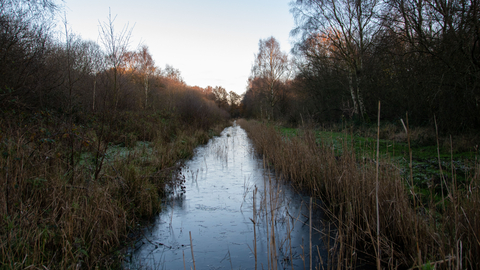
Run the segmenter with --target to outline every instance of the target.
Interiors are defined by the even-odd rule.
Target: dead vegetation
[[[118,114],[107,121],[93,116],[74,124],[47,110],[36,113],[6,114],[0,120],[0,188],[0,269],[23,269],[31,267],[46,269],[89,269],[97,267],[110,268],[117,266],[122,255],[118,248],[128,243],[128,234],[134,231],[142,221],[160,211],[164,187],[173,180],[181,160],[191,156],[196,145],[206,142],[215,131],[191,126],[177,119],[137,112]]]
[[[480,175],[480,164],[476,163],[474,170],[463,183],[457,183],[456,179],[443,180],[448,188],[440,195],[440,200],[424,200],[423,195],[410,185],[410,179],[403,179],[391,160],[380,160],[378,177],[379,225],[380,250],[377,249],[376,235],[377,219],[375,198],[376,182],[376,160],[356,158],[355,151],[345,143],[343,154],[339,156],[327,145],[318,142],[312,130],[305,129],[302,135],[289,138],[283,137],[274,127],[251,121],[237,121],[248,133],[255,146],[258,153],[262,155],[300,191],[305,192],[323,201],[331,224],[335,230],[327,234],[335,237],[334,248],[329,249],[330,267],[353,268],[366,262],[373,267],[376,257],[380,259],[382,268],[393,269],[478,269],[480,265],[477,257],[480,252]],[[450,168],[442,168],[454,172],[454,163]]]

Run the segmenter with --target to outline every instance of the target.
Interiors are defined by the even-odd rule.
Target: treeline
[[[3,0],[0,21],[2,30],[0,38],[0,52],[2,59],[0,66],[0,107],[4,110],[48,110],[71,115],[79,113],[92,113],[98,115],[112,115],[121,111],[161,111],[167,114],[176,114],[186,121],[206,128],[221,118],[227,117],[226,111],[219,109],[212,97],[208,95],[205,89],[189,86],[183,81],[180,71],[168,65],[163,69],[157,68],[146,44],[135,50],[129,50],[129,41],[131,30],[127,25],[120,31],[116,31],[112,15],[100,27],[100,44],[82,39],[71,33],[66,21],[63,37],[59,39],[50,28],[49,19],[55,16],[57,6],[52,2]]]
[[[224,88],[220,86],[213,87],[209,86],[204,89],[200,90],[204,92],[208,99],[215,101],[218,107],[228,112],[232,118],[238,118],[244,114],[244,108],[242,104],[242,96],[233,91],[229,92]]]
[[[205,143],[228,123],[230,106],[225,106],[215,93],[226,92],[222,87],[204,89],[188,86],[184,81],[179,70],[167,65],[163,70],[156,66],[147,46],[142,46],[133,50],[128,47],[131,29],[127,26],[118,31],[111,16],[100,27],[100,43],[87,41],[71,33],[66,21],[62,35],[57,35],[50,23],[57,18],[60,8],[52,0],[0,0],[0,260],[0,269],[44,268],[49,269],[104,269],[121,268],[125,253],[119,250],[129,244],[144,219],[152,217],[161,210],[161,199],[168,191],[167,187],[180,184],[182,180],[176,177],[183,160],[190,157],[198,144]]]
[[[376,117],[378,100],[382,102],[382,118],[389,121],[397,121],[408,112],[410,123],[417,125],[433,125],[435,117],[442,131],[457,132],[476,129],[480,126],[480,92],[479,88],[480,54],[479,40],[480,6],[477,1],[423,1],[419,0],[403,1],[392,0],[386,1],[369,0],[363,1],[337,0],[299,0],[291,2],[291,11],[297,24],[291,33],[296,39],[291,62],[296,63],[284,66],[286,54],[268,54],[272,61],[260,61],[265,48],[275,48],[279,43],[270,42],[274,46],[268,46],[268,40],[262,40],[244,101],[247,114],[259,116],[268,111],[276,117],[295,122],[307,117],[319,122],[338,121],[343,118],[367,122]],[[266,73],[258,73],[257,69],[271,65]],[[252,96],[263,96],[265,101],[261,104]],[[275,71],[283,75],[276,78]],[[286,70],[295,71],[293,76]]]

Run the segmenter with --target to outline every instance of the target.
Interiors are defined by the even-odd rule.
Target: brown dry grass
[[[330,217],[330,222],[335,225],[335,248],[329,250],[333,264],[345,268],[355,268],[360,262],[359,257],[373,263],[379,255],[383,266],[388,269],[405,268],[419,268],[433,266],[437,269],[480,269],[478,257],[480,253],[480,163],[476,165],[475,169],[465,186],[459,186],[453,182],[444,198],[445,211],[436,212],[437,205],[417,205],[416,210],[412,201],[413,195],[418,199],[422,196],[406,186],[406,182],[389,160],[380,160],[379,172],[380,251],[376,251],[376,220],[375,187],[376,182],[375,160],[357,159],[353,150],[347,151],[341,156],[336,156],[331,148],[317,142],[313,132],[305,129],[302,136],[285,138],[271,126],[252,121],[238,120],[238,124],[247,131],[255,146],[258,153],[262,155],[298,189],[322,200]],[[343,149],[347,149],[346,142]]]
[[[155,117],[147,118],[135,113],[125,114],[110,122],[91,122],[84,125],[76,125],[45,112],[32,115],[10,115],[0,118],[0,269],[76,269],[107,268],[118,267],[122,254],[117,250],[128,241],[128,234],[136,229],[141,220],[159,212],[165,185],[173,179],[172,174],[181,165],[178,161],[191,156],[196,145],[208,141],[209,131],[184,125],[173,119],[167,122]],[[124,153],[108,152],[113,148],[109,143],[123,143],[127,146],[134,146],[137,138],[152,140],[150,148],[123,149]],[[135,123],[142,123],[140,132],[134,133],[127,129],[135,130]]]

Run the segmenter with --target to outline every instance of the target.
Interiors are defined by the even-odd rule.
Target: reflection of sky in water
[[[158,217],[155,225],[149,230],[145,231],[146,238],[136,245],[137,249],[134,255],[135,264],[157,269],[184,269],[184,256],[187,270],[193,267],[189,233],[191,231],[196,269],[255,269],[254,245],[253,214],[253,189],[258,188],[256,199],[257,213],[256,243],[257,245],[258,269],[268,269],[268,236],[271,236],[270,207],[268,214],[269,227],[267,232],[264,207],[260,207],[264,198],[264,181],[268,181],[269,177],[263,168],[263,162],[255,157],[249,140],[244,130],[237,126],[224,129],[221,136],[213,139],[206,145],[198,148],[194,157],[186,163],[182,173],[185,178],[185,193],[177,191]],[[275,210],[276,247],[278,259],[278,269],[291,269],[290,264],[285,262],[290,258],[290,238],[294,269],[303,269],[302,256],[305,256],[305,265],[309,269],[309,257],[308,197],[297,196],[287,187],[282,185],[274,187],[274,194],[279,194]],[[320,244],[320,236],[317,232],[313,238],[314,263],[318,261],[316,245]],[[314,215],[317,220],[321,218],[321,213]]]

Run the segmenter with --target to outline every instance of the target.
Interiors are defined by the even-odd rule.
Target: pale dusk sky
[[[70,31],[86,39],[93,40],[100,44],[99,35],[99,23],[107,21],[110,7],[112,17],[116,16],[115,27],[118,32],[128,23],[133,30],[130,40],[130,50],[135,50],[140,43],[148,46],[157,66],[163,69],[168,64],[180,70],[183,78],[188,85],[204,87],[211,86],[222,86],[228,91],[234,91],[240,94],[245,92],[248,78],[255,54],[258,50],[258,40],[273,36],[278,40],[283,51],[289,52],[291,47],[290,31],[294,25],[293,17],[289,11],[289,0],[246,0],[242,1],[210,0],[197,1],[193,0],[145,0],[129,1],[123,0],[109,1],[87,0],[64,0],[64,8]],[[62,27],[59,22],[59,28],[63,31]]]

